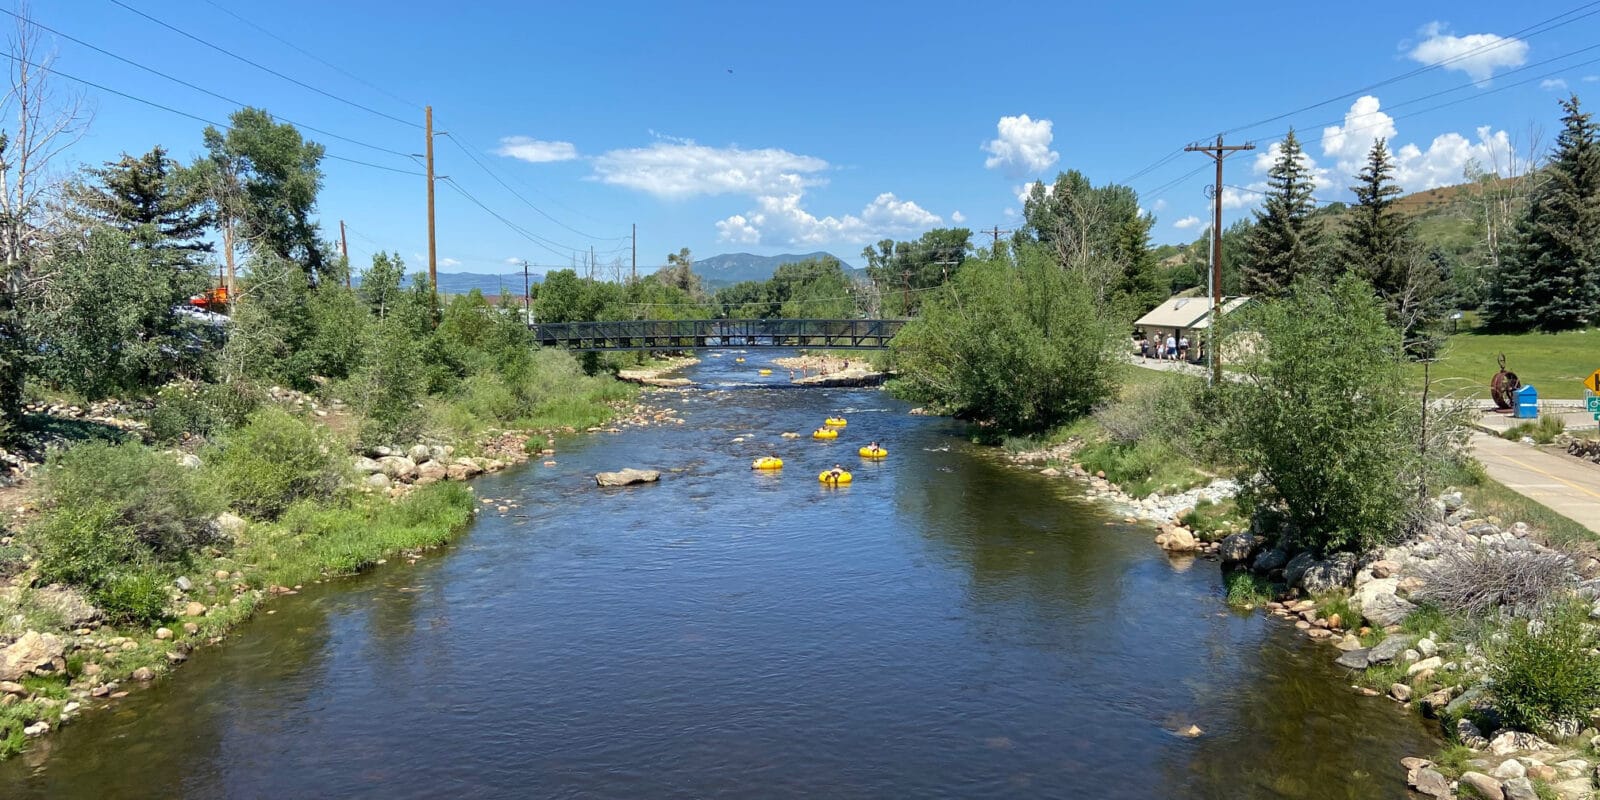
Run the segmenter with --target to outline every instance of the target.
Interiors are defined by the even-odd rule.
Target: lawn
[[[1524,384],[1536,386],[1542,398],[1570,399],[1584,397],[1582,380],[1600,366],[1600,331],[1575,331],[1556,334],[1487,334],[1468,331],[1450,337],[1430,370],[1437,391],[1445,391],[1464,398],[1489,399],[1489,382],[1498,369],[1497,356],[1504,353],[1508,370],[1517,374]],[[1420,385],[1423,368],[1418,364],[1413,370]]]

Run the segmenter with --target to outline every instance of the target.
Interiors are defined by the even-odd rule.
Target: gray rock
[[[68,628],[79,628],[100,619],[101,613],[82,593],[76,590],[55,585],[32,590],[29,603],[62,620]]]
[[[659,481],[660,475],[659,471],[653,470],[642,470],[629,468],[614,472],[602,472],[595,475],[597,485],[603,487],[610,487],[627,486],[645,483],[653,483]]]
[[[1461,492],[1452,492],[1441,495],[1440,500],[1444,510],[1447,514],[1456,512],[1464,507],[1464,498]]]
[[[215,518],[214,523],[222,534],[230,538],[235,538],[244,532],[247,524],[243,518],[230,512],[224,512]]]
[[[1250,558],[1267,543],[1264,538],[1248,532],[1241,532],[1224,537],[1219,544],[1218,555],[1224,563],[1233,563],[1245,561]]]
[[[1408,684],[1400,683],[1395,683],[1390,686],[1389,693],[1395,700],[1402,702],[1408,701],[1412,695],[1412,689]]]
[[[1482,773],[1469,771],[1462,774],[1458,779],[1460,784],[1464,786],[1470,786],[1484,800],[1504,800],[1504,794],[1500,786],[1500,781]]]
[[[1380,642],[1371,649],[1368,656],[1369,663],[1380,664],[1390,663],[1410,646],[1411,641],[1409,636],[1401,635],[1391,635]]]
[[[1466,690],[1452,701],[1446,708],[1447,714],[1453,717],[1462,717],[1469,711],[1474,710],[1487,704],[1487,696],[1483,685],[1474,685]]]
[[[180,456],[178,460],[179,465],[187,469],[200,469],[203,465],[202,460],[197,455],[187,453]]]
[[[1300,580],[1306,571],[1318,561],[1311,552],[1303,552],[1290,559],[1284,567],[1285,575],[1285,582],[1290,586],[1300,586]]]
[[[1303,571],[1297,582],[1291,582],[1291,586],[1299,586],[1312,595],[1321,595],[1347,586],[1354,578],[1356,563],[1355,555],[1347,553],[1339,553],[1328,559],[1314,562]]]
[[[180,576],[173,582],[180,591],[189,592],[192,588],[192,583],[186,576]]]
[[[1430,767],[1422,767],[1410,770],[1407,777],[1408,784],[1419,794],[1439,800],[1445,800],[1453,796],[1450,787],[1450,782],[1440,773]]]
[[[1263,551],[1256,556],[1251,566],[1252,571],[1262,574],[1266,574],[1284,568],[1288,560],[1287,552],[1275,548]]]
[[[1355,649],[1343,653],[1334,661],[1337,665],[1354,670],[1363,670],[1369,667],[1370,661],[1368,649]]]
[[[1487,748],[1489,744],[1475,724],[1470,720],[1463,717],[1456,720],[1456,739],[1464,746],[1474,750],[1482,750]],[[1447,706],[1447,712],[1452,711],[1451,706]]]
[[[1416,647],[1420,654],[1425,657],[1431,657],[1438,654],[1438,647],[1432,639],[1428,638],[1424,638],[1417,641]]]
[[[1530,733],[1514,731],[1506,731],[1494,737],[1489,746],[1489,750],[1493,755],[1506,756],[1522,751],[1533,751],[1554,750],[1554,746]]]
[[[430,459],[430,450],[426,445],[418,444],[410,447],[407,451],[406,455],[413,461],[419,463]]]
[[[417,474],[417,466],[415,461],[407,457],[399,456],[384,456],[378,460],[383,474],[393,479],[404,480],[415,478]]]
[[[1533,784],[1528,778],[1522,775],[1517,775],[1503,781],[1502,788],[1505,800],[1538,800],[1538,796]],[[1521,765],[1513,759],[1503,764],[1516,764]]]
[[[366,476],[362,481],[363,485],[376,489],[386,489],[390,487],[390,479],[380,471]]]
[[[1362,615],[1376,626],[1385,627],[1399,624],[1418,608],[1412,603],[1399,597],[1393,593],[1375,595],[1361,606]]]
[[[381,472],[383,468],[381,464],[376,460],[362,456],[357,456],[352,459],[352,469],[359,474],[369,474]]]

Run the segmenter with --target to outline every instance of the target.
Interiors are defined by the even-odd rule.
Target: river
[[[1228,611],[1215,563],[1163,555],[1144,526],[1124,525],[1081,498],[1073,484],[1022,472],[963,440],[958,422],[908,415],[906,406],[873,389],[796,389],[755,373],[772,351],[751,351],[743,365],[731,353],[688,370],[699,390],[665,397],[686,423],[563,442],[557,466],[532,465],[476,481],[478,495],[518,506],[501,515],[490,505],[459,541],[414,565],[394,564],[276,601],[222,646],[201,649],[172,677],[73,724],[0,767],[0,798],[521,797],[627,798],[784,797],[1404,798],[1398,758],[1438,749],[1423,724],[1385,699],[1356,696],[1330,650],[1261,615]],[[663,469],[659,485],[600,491],[591,474],[630,465]],[[781,431],[808,432],[832,413],[850,421],[837,442],[780,439]],[[850,487],[823,488],[815,475],[838,461],[856,474]],[[854,450],[874,438],[892,451],[887,461],[864,464]],[[780,475],[751,472],[749,461],[769,452],[786,460]],[[1195,739],[1174,732],[1193,723],[1204,731]]]

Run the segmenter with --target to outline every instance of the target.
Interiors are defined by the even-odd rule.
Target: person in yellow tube
[[[833,468],[826,473],[832,481],[837,481],[846,473],[841,464],[836,463]]]

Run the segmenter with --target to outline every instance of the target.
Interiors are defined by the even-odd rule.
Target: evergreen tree
[[[125,154],[117,161],[85,170],[88,180],[69,184],[66,191],[72,204],[71,215],[81,222],[106,225],[127,233],[134,244],[160,254],[163,262],[175,264],[194,264],[201,254],[211,252],[213,246],[205,240],[206,229],[212,222],[206,197],[188,171],[168,156],[164,148],[157,146],[143,156],[135,157]]]
[[[1380,294],[1392,295],[1403,286],[1406,256],[1412,245],[1410,221],[1393,205],[1403,190],[1393,181],[1394,165],[1384,139],[1374,141],[1365,169],[1355,176],[1358,183],[1351,188],[1358,200],[1347,216],[1341,239],[1340,258],[1334,269],[1336,277],[1345,272],[1353,272],[1368,280]]]
[[[1576,95],[1562,102],[1565,115],[1553,158],[1540,176],[1541,180],[1517,229],[1517,234],[1496,275],[1486,307],[1491,323],[1506,330],[1536,327],[1549,331],[1564,330],[1600,321],[1600,205],[1600,143],[1591,115],[1582,112]]]
[[[1292,128],[1281,145],[1278,157],[1268,174],[1268,190],[1263,210],[1255,211],[1256,223],[1246,241],[1243,262],[1244,292],[1256,295],[1278,296],[1286,293],[1297,277],[1311,273],[1317,264],[1321,246],[1320,226],[1310,217],[1315,208],[1313,197],[1314,183],[1295,133]]]

